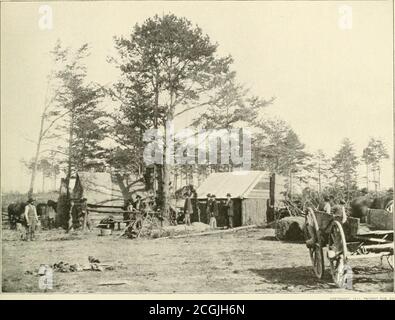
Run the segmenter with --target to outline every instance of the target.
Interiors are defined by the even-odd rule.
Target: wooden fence
[[[111,216],[115,221],[123,221],[123,217],[124,213],[129,213],[129,211],[125,211],[123,206],[96,205],[88,204],[89,216],[91,221],[94,226],[98,225],[101,220],[108,218]]]

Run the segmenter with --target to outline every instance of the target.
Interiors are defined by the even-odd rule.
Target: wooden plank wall
[[[249,225],[253,224],[260,225],[265,225],[267,221],[266,215],[267,207],[267,202],[268,198],[258,198],[254,199],[253,198],[249,199],[242,199],[242,225]]]

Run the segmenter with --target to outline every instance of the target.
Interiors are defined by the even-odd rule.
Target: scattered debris
[[[100,271],[100,272],[104,271],[104,268],[98,264],[96,263],[91,263],[91,270],[94,271]]]
[[[100,263],[100,260],[92,256],[89,256],[88,259],[89,262],[92,263]]]
[[[100,260],[92,256],[88,257],[89,264],[83,265],[82,267],[79,263],[71,264],[61,261],[52,265],[54,271],[66,273],[72,272],[89,271],[97,271],[101,272],[105,270],[125,269],[127,267],[123,263],[118,261],[116,264],[110,264],[100,263]],[[45,274],[45,267],[49,267],[47,266],[41,265],[39,269],[38,274]]]
[[[103,225],[114,225],[116,221],[112,218],[114,217],[110,215],[108,218],[105,218],[101,220],[100,219],[99,226],[103,228],[104,227],[106,227]]]
[[[71,272],[78,272],[83,270],[83,269],[78,263],[76,264],[71,264],[61,261],[52,265],[54,271],[66,273]]]

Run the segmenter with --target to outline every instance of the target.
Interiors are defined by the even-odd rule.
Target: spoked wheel
[[[347,248],[346,241],[344,233],[342,226],[338,221],[334,221],[331,228],[328,241],[328,257],[330,264],[331,273],[334,283],[339,287],[344,287],[348,269],[347,268]]]
[[[313,270],[317,278],[322,279],[324,275],[324,271],[325,267],[324,264],[324,260],[323,249],[320,243],[318,222],[317,221],[314,212],[310,209],[306,217],[305,230],[305,239],[307,247],[308,247],[311,260],[313,266]]]
[[[387,259],[388,263],[392,270],[394,270],[394,256],[393,254],[389,256],[387,256]]]

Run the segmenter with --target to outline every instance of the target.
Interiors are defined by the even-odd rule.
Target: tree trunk
[[[74,113],[72,110],[71,115],[69,131],[69,137],[68,156],[68,160],[67,177],[66,182],[67,194],[67,198],[70,199],[70,183],[72,167],[72,142],[73,138],[74,122]]]
[[[381,172],[379,164],[378,167],[378,191],[382,190],[381,189],[381,180],[380,182],[381,178]]]
[[[157,167],[155,163],[153,166],[153,183],[152,181],[153,193],[155,199],[157,195]]]
[[[121,191],[122,195],[124,199],[125,200],[129,200],[131,197],[130,193],[124,182],[124,180],[120,173],[116,173],[115,175],[117,183]]]
[[[46,192],[45,191],[45,175],[43,171],[42,173],[42,193]]]
[[[366,179],[367,187],[367,191],[369,191],[369,166],[367,162],[366,167]]]
[[[320,196],[321,194],[321,165],[319,161],[318,168],[318,190]]]
[[[178,178],[178,174],[176,173],[174,173],[174,183],[173,181],[174,187],[174,191],[177,191],[178,187],[178,180],[177,182]]]
[[[44,124],[44,118],[45,120],[44,114],[42,114],[40,124],[40,128],[36,150],[32,172],[29,190],[28,193],[28,197],[30,197],[33,195],[34,189],[34,185],[37,171],[39,154],[40,154],[40,150],[43,136]]]
[[[377,196],[378,188],[378,184],[377,173],[377,169],[373,167],[372,169],[373,173],[374,184],[375,186],[375,192]]]
[[[170,201],[169,192],[169,187],[170,177],[169,172],[170,168],[168,162],[169,160],[167,156],[168,145],[167,144],[169,132],[168,133],[167,126],[165,123],[164,129],[164,133],[165,133],[164,137],[165,141],[164,142],[163,155],[162,176],[162,190],[161,194],[162,198],[162,215],[163,217],[168,219],[169,217],[169,199]]]

